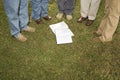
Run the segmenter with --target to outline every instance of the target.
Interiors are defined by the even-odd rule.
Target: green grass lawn
[[[28,33],[24,32],[23,34],[29,39],[26,42],[22,43],[11,37],[10,33],[9,26],[6,15],[3,8],[2,1],[0,1],[1,2],[0,7],[0,80],[120,80],[120,23],[118,26],[117,30],[114,35],[113,40],[112,42],[106,43],[104,44],[95,42],[92,40],[95,36],[91,32],[97,29],[104,14],[104,2],[102,1],[96,20],[92,26],[88,27],[87,28],[84,24],[86,23],[79,24],[75,21],[80,17],[80,11],[79,0],[76,0],[73,20],[69,21],[63,19],[69,26],[70,30],[71,29],[75,36],[73,38],[73,43],[71,44],[57,45],[56,42],[55,36],[49,27],[49,25],[55,23],[60,22],[55,17],[55,16],[57,12],[57,7],[56,2],[51,2],[49,5],[49,13],[52,17],[52,20],[48,22],[44,20],[44,24],[38,25],[36,25],[34,21],[29,25],[36,27],[36,32],[34,33]],[[31,8],[28,9],[31,10]]]

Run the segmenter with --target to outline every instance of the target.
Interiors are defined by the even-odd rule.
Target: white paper
[[[62,22],[55,24],[50,25],[51,30],[52,30],[56,37],[57,44],[61,44],[72,43],[72,36],[74,36],[74,35],[70,29],[69,28],[67,24],[63,21]]]
[[[59,28],[59,30],[68,28],[68,26],[63,20],[62,22],[55,24],[50,25],[50,27],[54,34],[55,34],[55,30],[58,30]]]
[[[56,36],[57,44],[61,44],[72,43],[72,37],[70,35],[66,35],[64,36]]]
[[[74,36],[74,35],[70,29],[60,29],[62,30],[59,29],[55,30],[55,32],[56,36],[60,36],[67,35]]]

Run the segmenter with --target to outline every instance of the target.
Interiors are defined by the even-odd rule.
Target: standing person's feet
[[[52,19],[51,16],[46,16],[42,18],[46,20],[48,21]]]
[[[60,18],[61,20],[64,14],[62,13],[58,13],[56,16],[56,18],[60,20]]]
[[[93,24],[94,20],[89,20],[89,18],[86,24],[86,26],[91,26]]]
[[[87,19],[87,17],[81,17],[76,21],[79,23],[81,23]]]
[[[35,19],[36,24],[42,24],[42,20],[40,19],[36,20]]]
[[[66,19],[69,20],[71,20],[73,18],[72,15],[66,15]]]
[[[27,28],[22,31],[31,32],[35,32],[35,28],[28,26],[27,27]]]
[[[27,39],[25,36],[20,33],[18,35],[14,36],[17,40],[21,42],[25,42]]]

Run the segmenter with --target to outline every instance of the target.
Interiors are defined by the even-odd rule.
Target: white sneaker
[[[28,26],[27,27],[25,30],[22,31],[31,32],[35,32],[35,28]]]
[[[58,13],[56,16],[56,18],[60,20],[61,18],[62,20],[63,14],[64,13]]]
[[[72,15],[66,15],[66,19],[69,20],[71,20],[73,18]]]
[[[16,36],[15,37],[16,39],[22,42],[25,42],[27,39],[25,36],[20,33],[21,34],[19,34]]]

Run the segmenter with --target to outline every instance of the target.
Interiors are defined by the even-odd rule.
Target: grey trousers
[[[74,0],[57,0],[58,8],[59,12],[61,13],[65,13],[67,15],[71,15],[73,13],[74,7]]]

